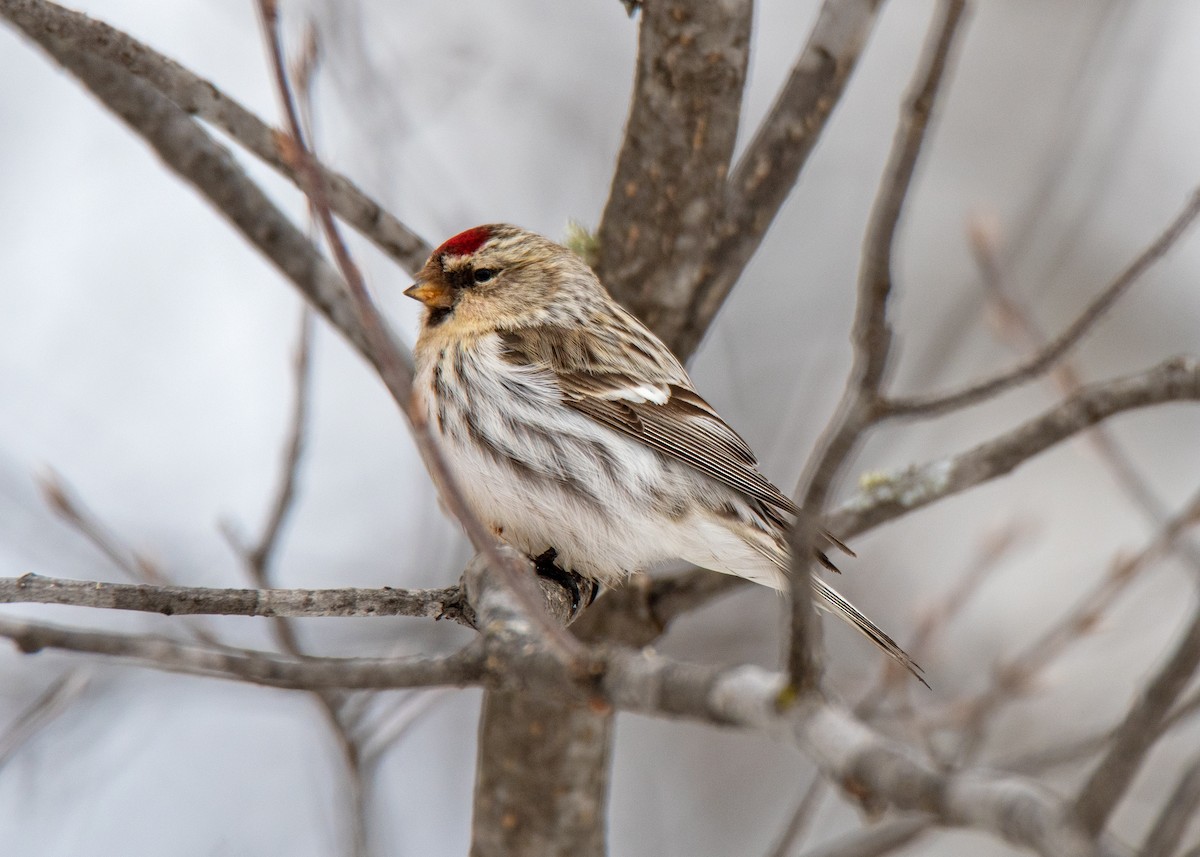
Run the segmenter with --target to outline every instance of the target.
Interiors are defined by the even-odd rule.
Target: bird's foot
[[[591,605],[599,592],[600,586],[595,580],[584,577],[573,571],[565,570],[556,564],[557,550],[552,547],[533,559],[536,574],[562,587],[571,595],[571,611],[573,616],[578,614],[582,607]]]

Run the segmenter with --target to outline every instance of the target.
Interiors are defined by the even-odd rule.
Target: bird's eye
[[[493,279],[497,272],[495,269],[485,268],[479,268],[474,271],[473,278],[476,283],[485,283]]]

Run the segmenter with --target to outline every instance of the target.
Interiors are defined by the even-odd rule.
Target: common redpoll
[[[761,474],[751,449],[696,392],[686,372],[664,343],[612,299],[582,258],[546,238],[509,225],[486,225],[467,230],[437,247],[406,294],[427,306],[416,349],[416,387],[449,463],[475,513],[503,540],[532,557],[553,549],[560,567],[607,585],[664,560],[679,559],[778,589],[787,588],[787,516],[801,514],[794,503]],[[816,604],[840,616],[919,678],[919,668],[893,640],[819,577],[813,576]]]

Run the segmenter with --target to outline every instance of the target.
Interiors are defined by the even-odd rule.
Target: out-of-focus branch
[[[997,312],[999,332],[1032,355],[1050,346],[1050,341],[1035,320],[1030,310],[1006,285],[994,240],[987,230],[975,224],[969,231],[971,248],[980,268],[984,287]],[[1156,494],[1155,489],[1138,470],[1118,439],[1105,425],[1098,425],[1088,431],[1087,436],[1117,483],[1152,526],[1162,527],[1170,516],[1169,508]],[[1051,373],[1056,385],[1067,395],[1077,392],[1084,382],[1070,357],[1063,357]],[[1174,547],[1200,575],[1200,549],[1185,540],[1180,540]]]
[[[791,191],[843,93],[878,15],[882,0],[824,0],[807,41],[771,109],[733,169],[726,188],[723,208],[707,252],[705,277],[699,283],[672,345],[683,358],[694,350],[764,238],[767,231]]]
[[[1126,267],[1060,335],[1018,366],[958,391],[930,396],[888,398],[882,413],[888,418],[900,417],[910,418],[944,413],[983,401],[1017,385],[1037,377],[1051,368],[1082,339],[1129,288],[1179,241],[1200,214],[1200,189],[1193,195],[1183,209],[1161,234]]]
[[[787,857],[802,842],[827,791],[827,785],[824,779],[815,776],[803,792],[766,857]]]
[[[989,726],[1004,704],[1027,692],[1029,688],[1037,685],[1039,676],[1073,644],[1078,642],[1101,622],[1116,600],[1158,560],[1169,554],[1200,520],[1200,492],[1196,492],[1180,511],[1165,522],[1148,545],[1134,556],[1115,560],[1107,573],[1068,609],[1045,631],[1027,644],[1020,653],[1003,659],[997,664],[988,687],[973,698],[956,703],[953,708],[957,710],[952,719],[958,729],[957,759],[962,762],[973,761],[987,734]],[[1164,721],[1163,731],[1170,725]]]
[[[1074,813],[1084,829],[1095,835],[1102,830],[1112,812],[1129,787],[1149,752],[1167,727],[1169,712],[1200,667],[1200,606],[1194,611],[1190,624],[1167,661],[1145,687],[1116,731],[1108,751],[1092,772],[1075,801]]]
[[[293,380],[292,405],[277,486],[261,533],[256,543],[245,551],[249,574],[257,587],[266,588],[270,585],[275,557],[280,543],[284,525],[294,506],[300,465],[305,447],[311,385],[311,353],[313,329],[311,312],[305,307],[302,314],[298,339],[293,360]]]
[[[8,763],[21,747],[64,710],[83,693],[91,679],[87,670],[78,668],[67,671],[59,677],[12,722],[0,736],[0,770]]]
[[[1200,400],[1200,360],[1183,356],[1172,358],[1143,373],[1089,385],[1046,412],[1012,430],[967,451],[889,474],[877,474],[863,480],[858,493],[828,515],[825,522],[830,530],[847,538],[918,509],[941,499],[1007,473],[1039,453],[1089,427],[1124,411],[1163,403]]]
[[[300,184],[295,164],[289,163],[278,143],[278,132],[212,84],[127,34],[103,22],[43,0],[0,0],[0,13],[40,44],[52,37],[60,47],[117,65],[156,89],[184,111],[214,125],[294,183]],[[420,268],[431,251],[429,245],[370,198],[345,177],[324,167],[321,168],[329,189],[330,204],[339,216],[411,273]]]
[[[600,228],[597,270],[609,289],[672,346],[677,346],[697,284],[705,274],[706,251],[721,205],[738,130],[748,58],[753,0],[733,0],[719,3],[650,3],[642,10],[636,76],[625,136]]]
[[[835,840],[803,852],[801,857],[881,857],[905,846],[927,832],[933,825],[933,820],[926,817],[910,817],[885,822],[839,837]]]
[[[1196,819],[1200,803],[1200,754],[1193,757],[1179,779],[1175,788],[1166,802],[1146,838],[1140,852],[1140,857],[1173,857],[1190,823]]]
[[[239,680],[272,687],[311,690],[322,688],[392,689],[411,687],[465,686],[478,683],[483,675],[482,656],[477,646],[470,646],[451,655],[396,658],[297,658],[270,653],[185,643],[165,637],[84,630],[0,616],[0,636],[10,639],[26,654],[52,649],[100,655],[166,671]]]
[[[841,469],[861,440],[865,431],[877,420],[882,385],[891,353],[892,333],[886,310],[893,285],[893,258],[897,230],[919,158],[965,12],[965,0],[941,0],[927,37],[920,65],[899,122],[880,189],[871,212],[859,275],[855,318],[852,331],[854,359],[845,390],[830,425],[825,429],[801,480],[801,506],[812,511],[820,510]]]

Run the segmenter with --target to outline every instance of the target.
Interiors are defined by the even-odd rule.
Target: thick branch
[[[1008,473],[1029,459],[1086,428],[1124,411],[1174,401],[1200,401],[1200,362],[1190,357],[1175,357],[1141,374],[1089,385],[1040,416],[968,451],[884,476],[872,476],[859,492],[826,518],[826,527],[844,537],[849,537],[991,479]]]
[[[930,814],[944,825],[967,826],[999,835],[1011,842],[1055,857],[1121,853],[1104,839],[1095,848],[1072,823],[1061,802],[1026,779],[978,770],[943,771],[906,746],[873,731],[847,711],[809,696],[797,706],[783,704],[788,683],[785,675],[753,667],[710,667],[680,663],[644,650],[595,651],[587,664],[561,660],[524,613],[517,597],[487,573],[479,558],[469,566],[464,579],[479,617],[482,640],[449,656],[388,659],[297,658],[184,644],[160,638],[67,629],[0,617],[0,635],[13,639],[26,652],[55,648],[101,654],[174,671],[239,679],[276,687],[335,687],[370,688],[463,685],[484,682],[491,686],[588,698],[625,710],[751,729],[791,741],[817,763],[826,777],[841,784],[869,807],[891,807]]]
[[[615,296],[633,310],[670,345],[679,346],[680,322],[685,319],[697,283],[704,275],[705,251],[720,207],[737,134],[749,52],[752,0],[714,3],[653,2],[642,9],[636,79],[626,133],[599,232],[598,273]]]
[[[44,47],[51,37],[63,48],[113,63],[155,88],[184,111],[213,124],[294,183],[301,183],[295,164],[288,162],[278,142],[278,132],[211,83],[123,32],[83,14],[42,0],[0,0],[0,13]],[[420,268],[431,250],[427,243],[363,193],[347,178],[322,166],[332,208],[353,227],[411,273]]]
[[[882,0],[825,0],[805,45],[773,105],[731,173],[725,192],[724,204],[708,249],[705,278],[698,284],[672,345],[683,358],[693,351],[764,238],[767,231],[791,191],[843,93],[877,17]]]

